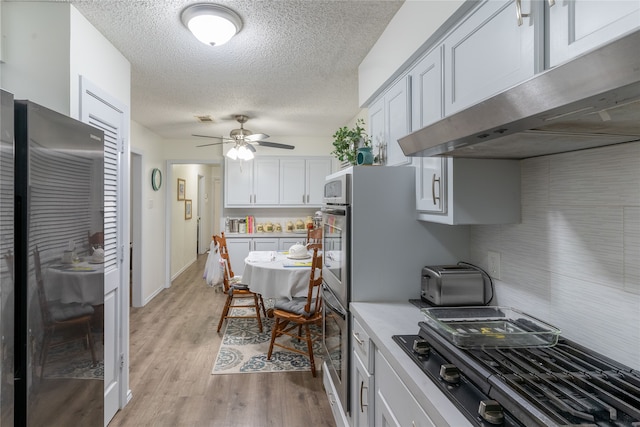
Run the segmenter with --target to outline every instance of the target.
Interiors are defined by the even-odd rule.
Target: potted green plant
[[[343,127],[337,130],[333,135],[334,141],[333,143],[334,149],[331,153],[337,157],[340,161],[355,165],[357,161],[358,149],[361,148],[371,148],[371,139],[364,128],[365,124],[363,119],[357,119],[354,128]]]

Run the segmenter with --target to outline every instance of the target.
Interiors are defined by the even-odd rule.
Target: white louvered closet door
[[[125,361],[127,342],[126,320],[123,313],[128,305],[125,300],[127,284],[123,275],[125,259],[125,234],[123,178],[127,164],[124,154],[125,113],[123,108],[119,108],[113,101],[105,100],[105,95],[84,78],[82,83],[81,120],[104,131],[104,235],[105,239],[104,318],[104,385],[105,389],[104,408],[105,413],[104,422],[105,426],[126,401],[126,390],[128,365]]]

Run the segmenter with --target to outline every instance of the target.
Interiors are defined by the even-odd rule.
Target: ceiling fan
[[[235,115],[235,119],[240,123],[240,128],[231,130],[229,138],[203,135],[193,134],[191,135],[198,137],[220,139],[220,142],[199,145],[196,147],[200,147],[230,143],[236,144],[225,154],[232,159],[236,159],[249,160],[253,158],[253,154],[256,150],[253,144],[274,148],[289,149],[294,149],[296,146],[266,141],[263,140],[270,136],[262,133],[254,133],[248,129],[244,129],[243,125],[250,119],[245,115]]]

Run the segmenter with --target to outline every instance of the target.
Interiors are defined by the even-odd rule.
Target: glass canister
[[[305,223],[301,220],[303,219],[298,219],[295,224],[296,231],[297,230],[304,230],[305,228]]]
[[[247,233],[247,227],[246,220],[244,219],[239,219],[238,222],[238,233]]]
[[[265,225],[265,229],[264,227],[265,232],[272,232],[274,231],[274,227],[272,223],[271,222],[267,222]]]
[[[274,227],[274,231],[277,232],[282,232],[282,225],[280,223],[276,223]]]
[[[258,223],[256,227],[256,231],[259,233],[264,231],[264,225],[262,223]]]
[[[294,228],[294,225],[292,221],[290,219],[286,224],[286,228],[287,232],[293,232]]]

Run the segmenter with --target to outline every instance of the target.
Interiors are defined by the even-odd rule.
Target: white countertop
[[[437,426],[449,426],[453,427],[472,426],[465,417],[414,362],[405,353],[401,347],[393,341],[392,335],[400,335],[417,334],[419,321],[423,320],[423,316],[417,307],[407,301],[406,303],[350,303],[350,310],[354,317],[359,321],[374,343],[376,347],[389,362],[392,367],[423,409]]]

